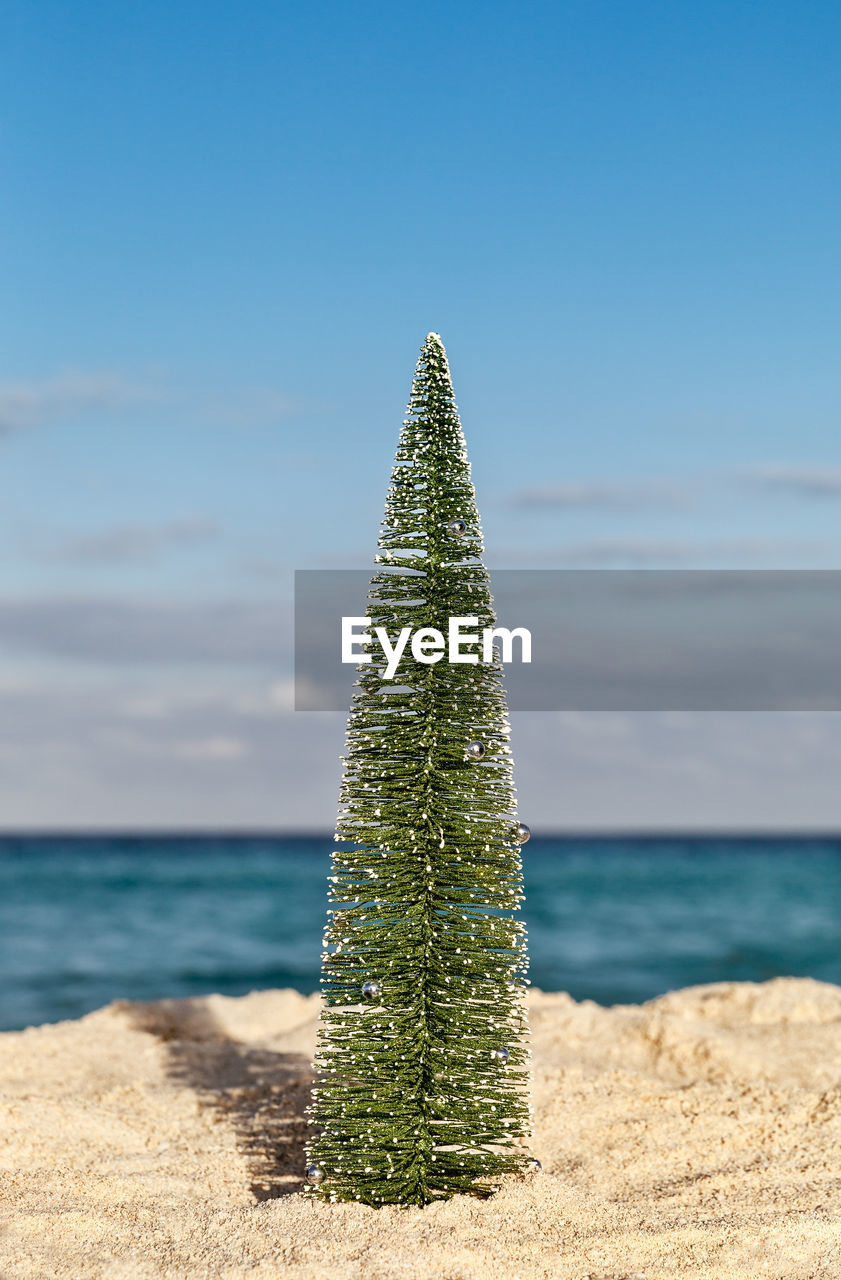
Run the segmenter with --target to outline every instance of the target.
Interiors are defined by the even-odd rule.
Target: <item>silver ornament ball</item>
[[[381,987],[379,982],[373,979],[364,981],[361,989],[363,997],[367,1000],[372,1001],[379,999],[381,992]]]
[[[306,1179],[308,1183],[314,1186],[318,1186],[324,1181],[324,1172],[317,1164],[312,1164],[307,1167],[306,1174]]]
[[[464,536],[467,530],[467,525],[465,521],[461,519],[456,519],[447,524],[447,531],[450,536],[458,538]]]
[[[493,1060],[503,1066],[508,1063],[510,1056],[510,1050],[506,1047],[498,1047],[492,1051],[491,1056]]]
[[[468,759],[475,761],[481,760],[486,755],[486,746],[480,741],[473,741],[468,744],[466,748],[466,755]]]
[[[522,845],[528,842],[531,834],[530,829],[525,823],[518,823],[514,831],[514,837],[517,842]]]

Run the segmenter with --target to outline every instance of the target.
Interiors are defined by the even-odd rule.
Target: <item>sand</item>
[[[79,1020],[0,1036],[0,1272],[3,1280],[268,1278],[435,1277],[441,1280],[635,1279],[760,1280],[841,1280],[841,988],[809,980],[779,979],[763,984],[718,984],[669,994],[645,1005],[607,1009],[560,994],[532,993],[536,1147],[545,1172],[509,1179],[489,1202],[462,1197],[417,1211],[320,1204],[298,1195],[309,1072],[318,1000],[286,991],[147,1004],[117,1003]]]

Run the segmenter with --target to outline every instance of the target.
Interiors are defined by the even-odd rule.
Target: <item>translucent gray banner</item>
[[[490,574],[495,610],[500,627],[528,629],[531,637],[531,663],[520,662],[521,644],[513,642],[513,661],[505,663],[505,683],[512,710],[768,710],[841,710],[841,571],[498,570]],[[342,618],[365,617],[370,570],[301,570],[295,574],[295,705],[297,710],[347,710],[357,674],[356,666],[342,662]],[[379,646],[368,650],[382,660]],[[447,619],[434,621],[445,632]]]

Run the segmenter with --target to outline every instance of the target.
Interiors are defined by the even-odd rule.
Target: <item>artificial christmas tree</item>
[[[529,1127],[524,928],[515,916],[523,895],[520,848],[529,831],[516,820],[506,704],[497,652],[485,663],[479,642],[462,644],[462,661],[420,661],[406,646],[394,679],[386,679],[384,656],[369,644],[350,711],[322,974],[324,1008],[320,1024],[311,1122],[317,1130],[308,1147],[308,1190],[329,1199],[418,1205],[463,1191],[487,1196],[499,1174],[538,1167],[525,1148]],[[495,622],[470,471],[443,343],[431,333],[422,346],[388,494],[366,617],[391,636],[405,628],[449,631],[450,619],[471,619],[469,631],[478,633]]]

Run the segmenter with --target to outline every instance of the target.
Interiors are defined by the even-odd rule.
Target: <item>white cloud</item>
[[[221,529],[216,522],[205,517],[193,516],[175,519],[157,524],[125,524],[67,537],[49,550],[35,554],[38,559],[87,565],[96,564],[120,564],[150,561],[169,550],[200,544],[217,536]]]
[[[147,681],[62,689],[58,684],[0,695],[0,809],[5,827],[272,828],[331,830],[335,816],[344,741],[344,714],[260,710],[271,701],[270,682],[243,677],[239,687],[223,693],[211,677],[190,691],[171,681],[152,688]],[[837,781],[841,768],[841,714],[587,713],[517,713],[512,716],[512,742],[522,818],[536,831],[652,829],[781,828],[837,829],[841,823]]]
[[[164,696],[159,694],[147,694],[127,699],[120,708],[121,713],[130,719],[147,720],[164,720],[169,717],[173,709],[173,703]]]
[[[156,689],[146,675],[132,683],[122,677],[82,687],[73,680],[0,696],[0,811],[5,828],[226,828],[230,829],[330,827],[335,817],[344,716],[309,716],[274,710],[267,714],[269,682],[242,673],[237,686],[221,689],[216,679],[206,674],[187,689],[169,677]]]
[[[148,402],[164,405],[179,415],[205,422],[218,422],[248,427],[268,426],[308,410],[308,405],[283,390],[266,386],[238,387],[228,390],[218,390],[206,384],[174,386],[155,376],[132,379],[113,371],[67,370],[46,378],[27,380],[10,379],[0,383],[0,436],[62,420],[84,413],[113,411]],[[292,460],[300,465],[311,465],[317,461],[317,454],[298,450]]]
[[[761,487],[789,493],[793,496],[817,499],[841,499],[841,467],[784,465],[782,465],[761,465],[748,471],[748,480]]]
[[[270,663],[275,669],[289,649],[289,609],[280,602],[230,598],[192,601],[135,597],[120,599],[98,596],[0,597],[0,651],[92,663],[141,664],[215,663]]]
[[[294,707],[295,695],[295,683],[293,679],[274,682],[270,687],[268,696],[271,707],[281,710],[290,710]]]
[[[496,568],[533,566],[560,568],[651,567],[707,567],[711,566],[748,568],[755,565],[777,567],[811,567],[816,563],[836,562],[841,554],[841,544],[822,539],[786,539],[777,537],[697,538],[639,538],[619,536],[578,541],[538,551],[502,548],[489,557]]]
[[[214,735],[206,738],[179,742],[172,747],[173,754],[185,759],[212,761],[237,760],[248,753],[248,745],[240,739],[222,735]]]
[[[144,397],[145,393],[115,373],[69,372],[39,381],[8,381],[0,384],[0,435],[30,428],[87,411],[102,411],[119,407]]]
[[[522,712],[512,715],[512,743],[522,819],[536,832],[553,831],[805,830],[837,831],[841,825],[837,778],[841,766],[841,713],[626,713],[622,730],[614,713],[554,713]]]
[[[563,483],[524,490],[511,497],[512,504],[521,508],[554,508],[559,509],[588,508],[621,511],[649,508],[683,508],[690,504],[690,491],[686,485],[672,480],[619,479],[577,483]]]

